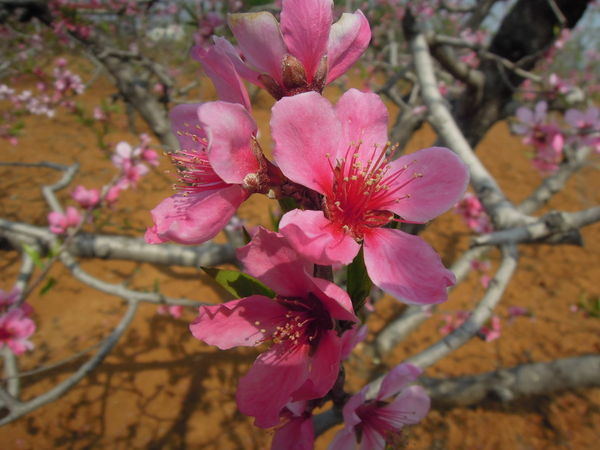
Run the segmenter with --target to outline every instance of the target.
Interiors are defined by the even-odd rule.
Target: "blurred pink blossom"
[[[157,309],[157,313],[161,315],[169,315],[172,317],[177,319],[182,317],[183,311],[183,306],[181,305],[159,305]]]
[[[0,349],[6,345],[14,354],[19,355],[35,347],[29,339],[36,329],[35,323],[27,315],[23,309],[19,308],[15,308],[8,311],[0,316]]]
[[[455,212],[462,216],[465,222],[469,228],[478,233],[489,233],[493,231],[491,221],[484,208],[475,194],[466,192],[462,200],[455,205]]]
[[[56,234],[64,234],[70,228],[76,227],[81,223],[82,217],[76,208],[69,206],[67,209],[65,214],[55,211],[50,212],[48,215],[48,220],[50,224],[50,231]]]
[[[72,197],[82,208],[87,209],[95,207],[100,201],[100,191],[97,189],[88,189],[81,185],[78,185],[72,193]]]

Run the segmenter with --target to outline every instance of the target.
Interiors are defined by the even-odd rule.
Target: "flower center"
[[[177,170],[178,183],[173,186],[174,189],[186,195],[208,190],[220,189],[228,185],[215,173],[210,164],[206,150],[208,143],[206,138],[198,134],[190,124],[184,124],[189,131],[178,131],[177,134],[186,137],[192,141],[198,147],[190,149],[182,149],[176,152],[169,153],[168,155],[176,166]]]
[[[403,182],[398,182],[408,169],[409,165],[392,170],[390,160],[397,148],[386,146],[381,150],[374,148],[370,159],[365,162],[361,160],[361,156],[364,152],[359,144],[349,146],[345,157],[337,161],[335,167],[328,158],[329,164],[334,173],[332,191],[326,195],[324,201],[324,207],[325,213],[329,220],[341,226],[357,240],[362,240],[366,232],[372,228],[384,226],[394,219],[394,214],[387,209],[395,203],[410,196],[409,194],[401,195],[400,191],[409,183],[423,174],[415,173]]]
[[[8,341],[12,339],[16,336],[16,334],[13,329],[5,326],[4,327],[0,327],[0,342],[4,342]]]
[[[288,309],[282,321],[276,326],[271,335],[271,339],[274,344],[286,344],[290,345],[301,344],[308,344],[315,348],[319,341],[322,332],[334,327],[333,321],[329,313],[324,307],[320,300],[312,294],[309,294],[307,298],[299,298],[277,297],[276,301],[281,305]]]

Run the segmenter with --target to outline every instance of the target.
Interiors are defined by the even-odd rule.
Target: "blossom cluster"
[[[447,300],[447,288],[456,282],[453,273],[444,267],[438,254],[423,239],[397,229],[400,223],[425,223],[452,207],[462,197],[468,182],[468,171],[462,160],[447,148],[433,147],[403,156],[387,139],[388,112],[382,100],[374,93],[348,89],[334,105],[322,95],[324,87],[344,74],[367,48],[372,33],[363,12],[345,13],[334,24],[332,0],[284,0],[279,21],[269,12],[230,14],[227,22],[238,43],[237,48],[224,38],[214,37],[212,45],[197,45],[192,52],[216,87],[219,101],[177,105],[170,113],[171,125],[181,148],[169,155],[177,169],[178,179],[174,193],[151,211],[153,224],[145,233],[146,242],[157,244],[170,241],[197,245],[215,237],[231,220],[239,206],[253,194],[263,194],[280,201],[283,213],[276,232],[259,227],[252,232],[248,243],[236,252],[254,289],[240,291],[238,299],[202,308],[190,327],[193,337],[224,350],[238,346],[259,346],[263,351],[239,383],[236,399],[241,412],[254,418],[256,427],[277,427],[272,448],[300,448],[313,448],[312,410],[328,399],[345,398],[345,427],[330,448],[347,448],[354,441],[364,448],[383,449],[387,442],[393,442],[403,425],[417,423],[429,410],[429,400],[421,387],[407,386],[419,376],[420,369],[404,363],[387,375],[376,398],[367,397],[366,390],[352,397],[343,392],[342,362],[366,330],[360,327],[358,315],[372,283],[408,304],[429,305]],[[243,79],[264,89],[276,99],[269,121],[273,147],[268,158],[259,143],[259,132]],[[350,264],[364,273],[366,290],[362,295],[333,284],[332,270]]]
[[[6,292],[0,289],[0,350],[6,345],[15,355],[19,355],[33,348],[33,344],[29,339],[37,327],[31,317],[33,309],[28,303],[20,303],[21,292],[18,288],[14,288],[11,292]]]
[[[62,107],[70,111],[76,109],[72,98],[83,93],[85,87],[80,77],[67,68],[67,61],[63,58],[58,58],[55,62],[50,81],[40,68],[33,71],[38,79],[36,85],[37,93],[29,89],[19,91],[4,84],[0,84],[0,102],[8,102],[12,106],[4,111],[0,117],[0,137],[8,139],[14,145],[18,144],[16,124],[18,116],[23,114],[42,115],[52,119],[55,115],[57,108]]]
[[[516,114],[517,121],[513,126],[513,132],[523,136],[523,143],[534,148],[533,164],[541,173],[551,173],[558,169],[565,156],[565,151],[570,148],[575,151],[582,147],[592,147],[596,152],[600,152],[600,110],[594,106],[589,106],[586,110],[568,109],[563,117],[567,126],[562,126],[556,121],[549,117],[548,110],[548,104],[544,101],[539,101],[532,110],[524,106],[517,109]]]
[[[77,185],[71,194],[74,201],[84,210],[92,210],[98,207],[103,203],[108,206],[114,205],[122,191],[131,188],[135,188],[142,177],[150,171],[149,166],[159,166],[158,153],[150,147],[151,139],[144,133],[140,137],[141,144],[137,147],[132,147],[129,143],[122,141],[115,146],[115,150],[111,157],[112,162],[119,172],[115,182],[106,185],[100,188],[88,188],[82,185]],[[83,222],[83,213],[73,206],[67,206],[66,212],[52,211],[48,215],[49,228],[51,232],[60,235],[67,233],[69,229],[75,229]],[[88,213],[88,221],[92,218]]]
[[[465,222],[469,228],[478,233],[490,233],[493,229],[490,218],[485,211],[483,206],[476,195],[468,191],[464,196],[455,206],[455,212],[462,216]]]

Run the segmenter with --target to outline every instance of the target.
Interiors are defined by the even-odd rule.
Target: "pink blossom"
[[[161,315],[169,315],[172,317],[177,319],[182,317],[183,311],[183,306],[179,305],[160,305],[157,309],[157,313]]]
[[[100,201],[100,191],[97,189],[88,189],[81,185],[78,185],[72,193],[72,197],[82,208],[87,209],[95,207]]]
[[[117,201],[120,194],[123,189],[121,186],[117,185],[110,187],[105,197],[105,201],[110,205],[116,202]]]
[[[471,262],[471,267],[475,270],[481,272],[486,272],[490,270],[491,268],[491,261],[487,259],[482,260],[476,259],[472,261]]]
[[[377,95],[352,89],[342,96],[335,108],[315,91],[284,98],[273,107],[271,126],[275,146],[273,154],[280,169],[290,180],[322,194],[323,200],[311,208],[320,210],[293,210],[284,215],[280,223],[281,231],[304,257],[322,265],[349,264],[363,246],[365,263],[369,276],[377,286],[408,303],[439,303],[447,299],[446,288],[455,282],[454,275],[443,266],[437,253],[419,237],[384,226],[393,221],[396,213],[404,221],[423,223],[447,210],[462,196],[468,182],[468,170],[462,161],[448,149],[435,147],[422,150],[391,161],[387,155],[387,110]]]
[[[36,326],[32,319],[29,318],[24,310],[20,308],[16,308],[10,310],[4,314],[0,315],[0,349],[7,345],[14,354],[19,355],[34,347],[32,343],[27,339],[35,332]]]
[[[144,149],[142,152],[141,157],[145,162],[151,165],[156,167],[159,165],[158,154],[155,150],[149,149]]]
[[[486,289],[489,285],[491,278],[487,273],[491,267],[491,262],[488,260],[473,260],[471,263],[471,267],[475,270],[481,273],[480,280],[481,285]]]
[[[348,358],[356,346],[367,338],[368,334],[368,328],[365,324],[361,326],[357,323],[349,330],[345,332],[342,336],[342,343],[341,358],[345,360]]]
[[[491,342],[499,338],[501,334],[501,319],[497,316],[493,316],[490,320],[488,324],[483,326],[479,331],[479,335],[487,342]]]
[[[576,135],[569,138],[567,142],[571,145],[580,146],[586,146],[594,148],[598,152],[600,152],[600,110],[594,106],[590,106],[585,112],[574,109],[567,110],[565,114],[565,121],[575,129]]]
[[[532,130],[541,124],[546,120],[548,104],[544,101],[541,101],[536,104],[534,109],[531,110],[523,106],[518,108],[516,112],[516,117],[520,123],[517,123],[512,126],[513,131],[517,134],[524,135],[530,134]]]
[[[444,314],[444,324],[437,330],[444,336],[453,332],[457,329],[469,318],[470,314],[468,311],[458,311],[453,314]],[[490,342],[500,337],[501,329],[501,322],[499,316],[493,316],[487,324],[481,327],[477,335],[487,342]]]
[[[493,229],[490,219],[483,206],[480,202],[477,196],[471,193],[465,193],[463,198],[459,203],[455,205],[455,211],[460,215],[461,215],[469,228],[478,233],[490,233]]]
[[[311,411],[307,409],[307,401],[289,402],[284,408],[280,414],[282,424],[277,428],[274,436],[272,442],[271,450],[313,450],[314,446],[314,429]]]
[[[333,386],[338,376],[341,358],[342,342],[338,320],[356,322],[349,297],[341,288],[325,280],[312,277],[306,270],[312,270],[312,264],[302,258],[290,248],[284,236],[259,228],[250,244],[238,249],[237,254],[249,274],[257,278],[278,294],[274,299],[259,294],[213,306],[201,306],[198,317],[190,327],[193,335],[206,343],[224,349],[240,346],[254,346],[270,342],[270,347],[258,357],[251,369],[240,381],[237,396],[238,407],[242,413],[255,417],[256,426],[265,428],[278,425],[281,411],[288,402],[309,400],[323,397]]]
[[[131,187],[135,187],[141,178],[149,172],[148,167],[141,161],[142,151],[140,147],[132,148],[130,144],[124,141],[121,141],[116,145],[115,152],[111,158],[114,165],[121,170],[122,177],[118,183],[121,188],[124,189]]]
[[[416,424],[424,418],[430,407],[430,399],[421,386],[407,386],[421,374],[421,370],[417,367],[410,364],[400,364],[392,370],[384,377],[379,392],[374,400],[367,400],[368,385],[350,398],[343,408],[344,427],[336,436],[328,448],[330,450],[347,450],[357,448],[372,450],[385,450],[386,444],[395,448],[399,445],[402,428],[406,425]],[[397,394],[393,401],[389,402],[384,401]]]
[[[438,83],[438,89],[441,95],[445,97],[448,95],[448,87],[446,83],[442,80],[441,79]]]
[[[266,12],[229,14],[229,25],[239,44],[241,56],[231,45],[227,53],[240,75],[253,83],[265,88],[276,98],[313,90],[321,93],[324,86],[344,74],[365,50],[371,37],[369,24],[362,12],[344,13],[338,22],[332,25],[333,0],[283,0],[280,25],[271,13]]]
[[[223,38],[215,38],[215,45],[207,50],[197,45],[192,51],[192,56],[202,64],[207,75],[211,78],[222,101],[199,104],[178,105],[170,112],[171,126],[179,141],[180,150],[170,155],[178,169],[180,182],[176,194],[166,199],[151,211],[154,225],[147,230],[145,237],[150,244],[171,241],[186,244],[199,244],[214,237],[229,221],[237,209],[252,193],[259,192],[267,193],[267,168],[269,164],[263,156],[256,138],[258,131],[254,120],[249,113],[251,106],[245,86],[225,53],[229,44]]]
[[[555,73],[552,73],[549,77],[549,83],[554,92],[550,94],[555,95],[563,94],[562,95],[569,93],[573,88],[568,81],[561,78]]]
[[[248,111],[252,111],[249,97],[246,89],[235,68],[233,63],[228,56],[228,52],[235,51],[229,42],[222,38],[214,37],[215,45],[206,49],[201,46],[195,46],[192,50],[192,57],[201,63],[205,71],[215,86],[219,99],[223,101],[242,104]]]
[[[198,31],[194,35],[194,41],[196,45],[200,46],[204,46],[206,42],[214,33],[216,29],[225,23],[224,19],[221,15],[214,12],[208,12],[200,17],[198,25]]]
[[[563,157],[563,151],[565,142],[565,138],[562,132],[556,124],[539,125],[532,135],[526,136],[522,142],[533,146],[535,150],[535,154],[532,162],[536,168],[542,172],[552,172],[557,170]]]
[[[487,289],[491,281],[491,277],[489,275],[485,274],[483,274],[480,278],[480,282],[483,287],[483,288]]]
[[[93,110],[93,118],[98,121],[103,122],[107,120],[107,116],[103,109],[100,107],[96,106]]]
[[[154,223],[146,232],[145,239],[150,243],[173,241],[184,244],[198,244],[213,238],[229,221],[240,205],[254,192],[266,192],[264,165],[257,158],[256,152],[259,147],[256,140],[257,125],[243,105],[220,101],[203,104],[177,105],[170,114],[172,128],[179,141],[181,150],[170,155],[178,167],[180,182],[176,194],[164,200],[151,211]]]
[[[445,314],[443,319],[444,321],[443,325],[438,330],[443,336],[447,335],[459,328],[469,316],[469,312],[465,311],[458,311],[453,314]]]
[[[529,309],[524,307],[518,306],[509,306],[508,311],[509,321],[511,322],[516,318],[522,316],[532,316],[532,314]]]
[[[562,159],[563,149],[565,142],[565,138],[559,127],[555,124],[550,123],[546,123],[547,109],[547,102],[538,102],[533,110],[523,107],[518,108],[516,113],[518,120],[522,123],[513,124],[513,132],[524,135],[523,142],[534,147],[535,153],[534,157],[532,161],[535,167],[542,172],[551,172],[556,170]]]
[[[56,234],[62,234],[66,233],[67,229],[77,227],[81,223],[82,217],[76,208],[69,206],[66,211],[66,214],[54,211],[48,214],[48,221],[50,224],[50,231]]]

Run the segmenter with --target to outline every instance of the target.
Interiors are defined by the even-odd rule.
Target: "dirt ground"
[[[0,429],[0,449],[96,448],[117,449],[268,449],[272,431],[254,428],[251,420],[237,412],[234,395],[238,378],[247,371],[257,353],[252,349],[221,351],[194,340],[187,329],[196,312],[188,309],[180,320],[157,314],[154,305],[142,305],[130,329],[104,363],[62,398]],[[480,373],[523,363],[600,352],[600,320],[572,310],[572,304],[600,297],[600,225],[584,228],[585,247],[521,246],[520,266],[497,311],[502,320],[502,338],[490,343],[476,339],[427,370],[426,375],[438,377]],[[432,411],[422,423],[405,431],[408,449],[592,449],[600,445],[600,388],[520,401],[511,405],[487,404],[479,407]],[[47,293],[30,297],[38,329],[33,338],[36,349],[18,358],[23,371],[51,365],[92,347],[111,331],[126,309],[120,300],[96,291],[71,278],[59,263],[49,274],[59,282]],[[0,140],[0,161],[80,163],[82,167],[73,185],[99,187],[112,177],[114,169],[104,153],[96,148],[94,135],[66,113],[55,119],[26,118],[26,132],[16,147]],[[197,270],[118,261],[86,260],[81,262],[84,269],[108,282],[126,282],[134,288],[151,290],[158,285],[165,294],[218,303],[221,293]],[[510,136],[506,124],[499,124],[489,133],[477,152],[512,200],[518,203],[541,181],[525,155],[527,151],[518,138]],[[46,169],[0,167],[0,217],[45,226],[47,210],[38,186],[57,180],[57,173]],[[171,192],[172,178],[163,172],[171,167],[164,157],[159,168],[144,179],[136,190],[127,192],[95,229],[104,232],[139,236],[150,223],[149,210]],[[470,309],[484,292],[474,273],[424,325],[384,360],[390,366],[438,340],[443,313]],[[600,179],[597,159],[569,182],[566,190],[554,198],[547,209],[575,210],[600,204]],[[468,246],[470,233],[456,213],[448,212],[430,226],[423,235],[442,255],[448,265]],[[72,362],[22,378],[25,399],[43,393],[73,372],[85,359],[87,353]],[[11,288],[21,260],[16,252],[0,253],[0,289]],[[369,324],[372,337],[382,324],[404,307],[389,297],[379,301]],[[241,215],[251,224],[267,223],[268,203],[254,197],[243,206]],[[359,374],[349,377],[348,386],[358,388],[368,363],[359,349],[347,364]],[[112,92],[107,83],[100,82],[80,100],[89,110]],[[127,132],[124,114],[117,114],[116,129],[108,138],[114,144],[123,138],[135,145],[137,139]],[[255,112],[267,143],[268,101],[262,99]],[[430,130],[424,129],[410,143],[411,150],[428,146],[434,140]],[[517,305],[529,309],[531,316],[508,320],[508,307]],[[317,440],[317,448],[325,448],[336,430],[331,430]],[[59,194],[65,204],[70,204],[69,188]],[[495,265],[499,255],[491,254]]]

